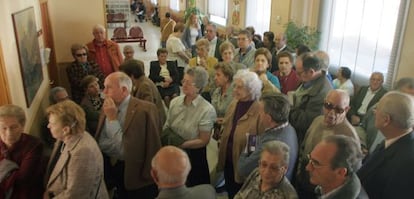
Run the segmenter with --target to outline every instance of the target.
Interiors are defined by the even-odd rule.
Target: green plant
[[[293,48],[296,48],[299,44],[303,44],[306,45],[312,49],[315,50],[318,48],[320,33],[316,28],[314,28],[307,26],[300,26],[295,23],[296,22],[290,21],[285,25],[286,29],[285,33],[287,38],[287,45]]]

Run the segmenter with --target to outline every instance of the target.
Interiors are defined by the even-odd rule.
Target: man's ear
[[[347,173],[348,173],[347,168],[346,168],[340,167],[342,168],[338,168],[336,169],[339,176],[344,177],[346,177]]]
[[[150,173],[155,183],[158,184],[159,180],[158,179],[156,170],[152,169],[151,169]]]

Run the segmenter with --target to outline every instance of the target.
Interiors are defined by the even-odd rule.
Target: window
[[[404,18],[403,11],[399,11],[406,5],[401,5],[405,1],[397,0],[334,0],[332,1],[326,1],[322,8],[323,15],[321,23],[321,28],[322,32],[320,45],[321,49],[326,50],[330,56],[330,64],[335,72],[337,67],[344,66],[349,67],[352,71],[352,80],[359,85],[368,85],[370,74],[375,71],[381,72],[386,76],[386,80],[389,84],[393,81],[393,68],[390,68],[396,60],[394,53],[396,53],[398,46],[394,45],[394,41],[398,43],[394,38],[399,38],[403,31],[399,31],[402,27],[400,23]]]
[[[151,3],[155,5],[157,5],[157,0],[151,0]]]
[[[249,26],[253,26],[255,29],[255,34],[258,34],[263,35],[264,32],[269,31],[270,27],[271,0],[247,0],[246,11],[246,27]]]
[[[179,11],[179,0],[170,0],[170,9],[171,9],[175,11]]]
[[[208,14],[209,12],[210,21],[211,21],[220,25],[225,26],[226,24],[228,12],[228,0],[209,0],[208,3]]]

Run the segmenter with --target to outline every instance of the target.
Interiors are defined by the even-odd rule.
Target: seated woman
[[[257,49],[254,55],[254,67],[251,69],[255,72],[256,72],[263,83],[263,87],[262,92],[265,93],[271,93],[273,92],[280,93],[280,83],[277,77],[270,73],[268,69],[271,65],[271,61],[272,57],[270,52],[268,49],[264,48],[261,48]]]
[[[85,112],[86,118],[86,122],[87,130],[91,135],[95,135],[96,130],[98,123],[100,114],[104,99],[102,98],[101,93],[100,87],[98,83],[99,79],[92,75],[87,75],[89,76],[84,77],[81,82],[81,86],[83,89],[85,93],[83,98],[80,104],[83,109]]]
[[[167,61],[168,51],[164,48],[159,48],[157,52],[158,61],[150,61],[150,71],[149,78],[155,83],[162,98],[168,109],[171,99],[172,99],[180,94],[179,84],[179,80],[177,68],[177,61]]]
[[[230,64],[230,65],[233,69],[236,72],[241,69],[246,69],[246,66],[240,63],[234,62],[234,58],[235,48],[234,46],[231,42],[227,41],[226,41],[221,44],[219,49],[224,63]]]
[[[216,130],[218,131],[217,133],[221,130],[221,125],[223,122],[224,117],[230,104],[233,99],[232,93],[233,91],[233,86],[232,84],[234,72],[233,68],[228,63],[220,62],[214,67],[216,72],[215,75],[215,83],[217,88],[214,90],[211,103],[215,109],[217,114],[217,120],[215,124],[215,130],[214,139],[219,139],[218,134],[216,134]]]
[[[131,77],[134,86],[131,92],[132,96],[137,98],[143,100],[153,103],[157,106],[159,117],[160,125],[164,124],[166,119],[166,115],[164,107],[161,96],[157,88],[153,82],[147,77],[142,69],[144,68],[144,62],[137,60],[130,60],[121,64],[119,69],[126,74]]]
[[[230,105],[223,121],[223,132],[220,139],[219,154],[217,168],[217,172],[224,171],[225,185],[228,195],[230,199],[238,192],[244,181],[243,177],[239,175],[237,168],[239,157],[246,145],[246,133],[253,135],[260,135],[265,131],[261,121],[261,117],[259,117],[259,99],[261,95],[262,83],[257,74],[246,69],[244,70],[239,70],[233,78],[234,83],[233,94],[234,99]]]
[[[300,81],[298,75],[297,75],[295,70],[293,70],[293,58],[292,54],[286,51],[285,51],[278,53],[277,58],[279,70],[274,72],[273,74],[278,77],[279,80],[281,85],[281,92],[287,95],[289,91],[295,91],[298,87],[300,83]]]
[[[285,174],[288,168],[289,158],[289,146],[284,143],[280,141],[270,141],[264,144],[262,153],[260,155],[259,167],[252,172],[247,179],[240,190],[234,198],[237,199],[247,199],[266,198],[289,199],[297,199],[298,197],[296,191],[289,181],[285,176]]]
[[[9,167],[8,171],[4,170],[0,173],[0,198],[9,198],[13,199],[28,198],[41,198],[42,194],[42,176],[43,171],[42,157],[43,147],[41,141],[33,136],[23,133],[26,120],[25,113],[23,109],[15,105],[4,105],[0,107],[0,167],[4,168]]]
[[[57,141],[53,150],[51,158],[49,162],[46,178],[47,182],[46,190],[43,199],[54,198],[109,198],[106,188],[103,176],[104,175],[103,160],[102,154],[94,138],[89,133],[85,133],[85,114],[81,107],[70,100],[67,100],[48,107],[46,111],[49,117],[49,123],[48,127],[52,135]]]
[[[88,54],[88,50],[86,46],[81,44],[73,44],[71,48],[72,55],[75,60],[66,70],[69,81],[71,88],[72,99],[79,104],[82,99],[84,93],[80,83],[83,78],[88,75],[92,75],[96,76],[99,80],[99,86],[103,87],[104,78],[105,78],[103,73],[97,64],[93,62],[89,62],[87,58]]]
[[[201,94],[206,100],[210,102],[211,100],[211,95],[215,88],[214,81],[214,67],[218,62],[218,60],[214,57],[209,56],[208,54],[210,46],[209,40],[205,39],[198,39],[196,43],[196,48],[197,56],[190,59],[189,62],[189,66],[191,67],[200,66],[204,67],[207,71],[209,76],[208,83],[204,89],[203,90]]]
[[[124,62],[130,60],[134,59],[134,52],[135,54],[134,48],[130,45],[125,45],[123,49],[124,61]]]
[[[187,179],[187,186],[193,186],[201,184],[210,184],[210,178],[209,169],[207,161],[206,147],[209,142],[211,131],[216,120],[216,113],[213,106],[200,96],[200,91],[206,86],[208,79],[208,73],[203,67],[195,67],[193,68],[189,68],[184,76],[182,89],[184,94],[177,97],[172,100],[168,112],[167,120],[164,126],[164,130],[169,129],[183,138],[184,142],[179,147],[186,151],[189,157],[192,167]]]
[[[343,90],[348,93],[349,96],[353,96],[354,92],[354,86],[350,78],[351,78],[351,70],[347,67],[340,67],[338,70],[337,74],[337,78],[334,80],[333,81],[333,85],[334,89],[338,89]]]

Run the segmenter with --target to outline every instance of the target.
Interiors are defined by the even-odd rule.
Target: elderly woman
[[[241,69],[245,69],[246,67],[246,66],[240,63],[234,62],[234,58],[235,48],[233,44],[231,42],[227,41],[221,44],[219,49],[224,63],[226,63],[230,64],[234,71],[237,71]]]
[[[125,45],[123,49],[124,61],[124,62],[130,60],[134,59],[134,52],[135,54],[134,48],[130,45]]]
[[[215,124],[214,133],[214,139],[218,139],[220,135],[219,134],[221,130],[221,124],[223,123],[223,119],[228,107],[231,102],[233,98],[232,94],[233,90],[232,84],[234,72],[233,68],[228,63],[220,62],[214,67],[216,72],[215,77],[216,88],[213,93],[211,103],[215,109],[217,114],[217,120]]]
[[[177,67],[179,76],[178,79],[181,83],[181,81],[183,77],[184,70],[186,67],[188,62],[191,57],[190,53],[186,51],[186,47],[185,46],[181,40],[181,37],[185,27],[182,23],[176,23],[178,24],[174,27],[174,31],[168,38],[166,44],[166,48],[168,52],[168,60],[177,61]]]
[[[350,69],[347,67],[340,67],[338,70],[337,74],[337,78],[334,80],[333,81],[333,85],[334,89],[338,89],[343,90],[348,93],[349,96],[353,96],[354,92],[354,86],[350,78],[352,73]]]
[[[252,70],[257,73],[260,79],[262,80],[263,84],[263,92],[280,92],[280,83],[278,79],[278,78],[268,71],[268,69],[271,64],[272,56],[269,50],[265,48],[260,48],[255,51],[254,58],[254,66]]]
[[[260,155],[259,167],[252,172],[247,179],[240,190],[235,197],[235,199],[247,199],[266,198],[289,199],[297,199],[298,196],[294,188],[289,181],[285,176],[287,169],[289,161],[289,146],[284,143],[280,141],[270,141],[264,144],[262,153]]]
[[[13,199],[28,198],[40,198],[42,194],[42,163],[42,155],[43,147],[40,140],[30,135],[23,133],[26,120],[25,113],[23,109],[15,105],[4,105],[0,107],[0,166],[2,170],[0,173],[0,198],[9,198]]]
[[[171,101],[170,108],[167,116],[167,120],[164,126],[164,130],[169,128],[183,139],[183,142],[178,146],[187,152],[192,166],[192,169],[187,179],[187,186],[192,186],[200,184],[210,184],[210,179],[209,170],[207,162],[206,151],[206,147],[210,139],[210,135],[213,125],[216,120],[216,113],[213,106],[200,96],[200,91],[206,86],[208,79],[208,73],[203,67],[195,67],[193,68],[189,68],[184,76],[182,90],[184,95],[178,96]]]
[[[214,57],[208,56],[210,45],[209,41],[206,39],[199,39],[196,43],[196,48],[197,56],[189,60],[189,66],[191,67],[200,66],[204,67],[207,71],[209,75],[209,78],[207,86],[203,89],[202,94],[202,95],[206,100],[210,102],[211,100],[211,94],[214,90],[215,86],[214,85],[214,67],[218,62],[218,60]]]
[[[172,99],[180,94],[179,81],[178,73],[177,68],[177,61],[167,61],[168,51],[164,48],[159,48],[157,52],[158,61],[150,61],[150,71],[149,78],[155,83],[162,98],[168,109],[171,99]]]
[[[52,135],[57,141],[53,150],[49,163],[46,176],[47,182],[46,190],[44,194],[44,199],[49,198],[109,198],[104,181],[103,174],[103,159],[102,154],[94,138],[89,133],[85,133],[85,114],[81,107],[70,100],[67,100],[48,107],[46,111],[49,117],[49,123],[48,127]]]
[[[278,53],[277,59],[279,70],[274,72],[273,74],[278,77],[279,80],[281,85],[281,92],[287,95],[289,91],[295,91],[298,87],[300,83],[300,81],[298,75],[297,75],[295,70],[293,70],[293,58],[292,54],[286,51],[285,51]]]
[[[230,199],[238,192],[244,181],[243,177],[239,175],[237,164],[241,153],[244,149],[246,145],[246,133],[253,135],[258,135],[264,132],[264,127],[262,126],[261,119],[259,116],[259,100],[261,93],[262,83],[257,74],[246,69],[244,70],[239,70],[233,78],[234,81],[233,96],[235,100],[231,103],[224,118],[223,125],[224,129],[220,140],[219,153],[217,169],[217,172],[224,171],[224,175],[226,184],[225,186]]]
[[[80,104],[84,111],[85,111],[86,119],[86,123],[88,132],[93,135],[95,134],[97,125],[98,123],[99,117],[104,100],[101,96],[101,92],[100,87],[98,83],[99,79],[92,75],[87,75],[89,76],[84,77],[81,82],[81,85],[85,94]]]
[[[99,67],[95,62],[89,62],[87,58],[88,54],[88,50],[85,45],[77,44],[73,44],[71,48],[71,53],[75,60],[66,70],[71,88],[72,95],[72,99],[79,104],[82,99],[84,93],[83,89],[80,85],[81,80],[88,75],[92,75],[96,76],[99,80],[99,85],[103,87],[103,82],[105,77],[103,73]]]

